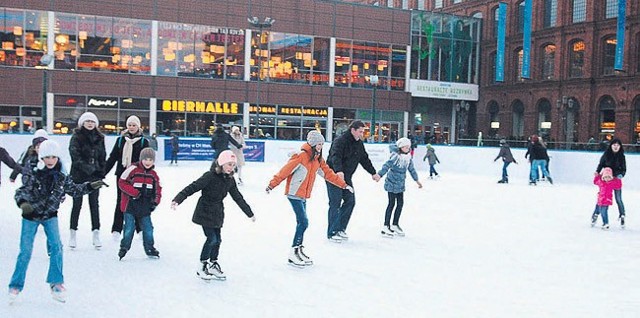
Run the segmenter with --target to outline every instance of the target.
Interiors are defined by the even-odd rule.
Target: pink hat
[[[608,167],[606,167],[602,169],[601,174],[603,177],[607,176],[611,176],[612,178],[613,174],[612,169]]]
[[[218,165],[221,166],[227,163],[233,162],[234,164],[237,163],[237,159],[235,154],[230,150],[223,150],[219,155],[217,159]]]

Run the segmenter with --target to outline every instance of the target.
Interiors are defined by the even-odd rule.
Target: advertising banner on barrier
[[[215,152],[211,147],[209,139],[188,139],[184,138],[179,140],[178,160],[181,161],[187,160],[188,161],[194,160],[203,161],[211,161]],[[245,157],[245,161],[250,162],[264,162],[265,143],[261,141],[246,141],[246,147],[243,148],[243,152]],[[170,139],[164,139],[164,160],[171,160],[171,152],[172,148]]]

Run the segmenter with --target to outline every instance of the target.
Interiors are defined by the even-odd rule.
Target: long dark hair
[[[609,145],[605,151],[604,155],[612,157],[616,155],[624,155],[624,150],[623,145],[620,139],[618,138],[613,138],[609,144]],[[619,144],[620,146],[620,148],[618,152],[616,153],[614,153],[611,146],[614,144]]]

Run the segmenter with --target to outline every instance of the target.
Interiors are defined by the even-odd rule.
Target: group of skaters
[[[608,207],[612,205],[614,198],[618,208],[619,215],[618,218],[621,228],[625,228],[625,208],[622,199],[622,180],[626,173],[626,161],[623,146],[621,140],[617,138],[613,138],[602,155],[597,166],[594,176],[593,182],[598,188],[597,201],[591,217],[591,226],[594,227],[600,215],[602,218],[602,229],[607,230],[610,228],[608,215]],[[552,185],[553,181],[548,169],[549,155],[548,157],[546,146],[540,137],[536,135],[531,135],[530,142],[524,158],[528,158],[531,165],[529,179],[529,185],[536,185],[540,177],[540,173]],[[500,142],[500,152],[494,160],[503,159],[502,177],[497,183],[508,183],[508,175],[507,168],[512,163],[517,163],[506,140],[502,139]]]

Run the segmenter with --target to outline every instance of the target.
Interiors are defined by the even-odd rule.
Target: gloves
[[[108,183],[107,185],[103,180],[97,180],[99,181],[94,181],[89,184],[92,189],[95,190],[99,189],[104,186],[108,187]]]
[[[270,194],[270,191],[273,189],[269,186],[267,186],[265,190],[267,194]]]
[[[354,190],[352,186],[348,185],[344,188],[347,190],[351,192],[352,193],[354,193]]]
[[[617,175],[618,180],[619,179],[622,179],[624,177],[622,176],[624,175],[621,174]]]
[[[32,205],[31,204],[27,202],[22,202],[24,203],[20,204],[20,207],[22,211],[22,216],[25,217],[26,217],[32,214],[34,210]]]

